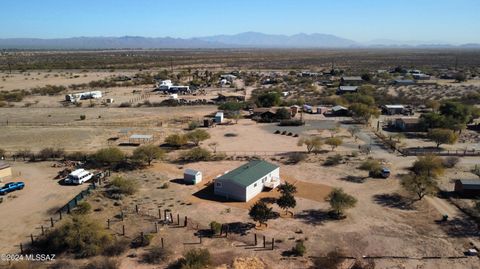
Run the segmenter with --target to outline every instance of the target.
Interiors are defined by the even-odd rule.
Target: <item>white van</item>
[[[74,184],[79,185],[89,180],[93,177],[93,174],[90,172],[86,170],[82,169],[77,169],[69,174],[65,179],[65,183],[68,184]]]

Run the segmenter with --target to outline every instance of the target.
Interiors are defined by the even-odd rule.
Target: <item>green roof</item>
[[[232,181],[244,187],[246,187],[278,168],[278,166],[262,160],[255,160],[247,163],[219,177],[218,180],[225,180]]]

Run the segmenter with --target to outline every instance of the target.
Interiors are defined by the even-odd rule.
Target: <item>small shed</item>
[[[336,93],[338,95],[349,93],[354,93],[358,92],[358,86],[339,86]]]
[[[418,118],[396,118],[394,124],[395,128],[396,128],[402,131],[416,131],[420,130],[420,119]]]
[[[215,123],[222,123],[224,118],[224,114],[223,111],[220,111],[216,113],[215,116]]]
[[[200,171],[191,169],[186,169],[184,172],[184,177],[183,179],[186,184],[192,184],[194,185],[200,183],[202,180],[202,174]]]
[[[456,180],[455,183],[454,191],[458,194],[462,196],[466,196],[473,197],[480,196],[480,180],[465,180],[461,179],[463,180]]]
[[[132,134],[129,138],[129,143],[147,143],[153,141],[153,135],[139,134]]]
[[[333,107],[332,107],[331,111],[332,115],[337,116],[347,116],[349,115],[349,111],[348,108],[338,105]]]
[[[12,172],[11,168],[9,164],[3,161],[0,161],[0,182],[5,178],[10,177],[12,176]]]
[[[406,110],[406,109],[404,105],[395,104],[397,105],[383,105],[382,108],[382,113],[388,115],[403,114]]]

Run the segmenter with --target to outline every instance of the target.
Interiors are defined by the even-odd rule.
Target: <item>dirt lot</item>
[[[59,170],[59,168],[51,168],[52,162],[30,163],[16,162],[12,163],[14,179],[11,181],[24,181],[26,186],[23,190],[16,191],[4,196],[4,200],[0,205],[0,211],[3,215],[0,219],[0,253],[17,253],[19,250],[19,242],[25,243],[29,241],[31,233],[38,235],[40,230],[40,226],[50,227],[50,217],[54,215],[55,211],[66,203],[87,186],[62,186],[54,178]]]

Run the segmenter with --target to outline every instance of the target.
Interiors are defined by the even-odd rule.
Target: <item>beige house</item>
[[[2,182],[4,178],[10,177],[12,176],[12,172],[11,168],[9,164],[3,161],[0,161],[0,182]]]

